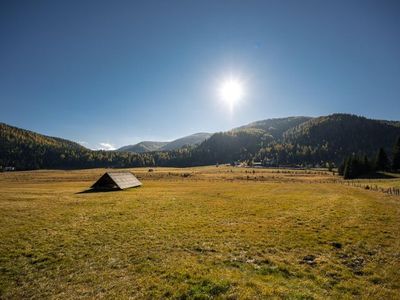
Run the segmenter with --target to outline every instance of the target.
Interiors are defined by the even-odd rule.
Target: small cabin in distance
[[[99,190],[122,190],[130,188],[137,187],[141,186],[143,184],[130,172],[107,172],[101,176],[91,187],[92,189]]]
[[[15,167],[11,166],[6,166],[4,167],[0,166],[0,172],[4,172],[15,171],[16,169]]]

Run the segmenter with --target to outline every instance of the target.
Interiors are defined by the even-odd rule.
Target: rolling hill
[[[284,134],[284,143],[288,144],[311,147],[311,149],[320,149],[327,153],[320,159],[335,161],[353,153],[365,154],[370,156],[375,155],[378,148],[383,147],[387,152],[391,152],[394,141],[400,134],[400,123],[391,121],[368,119],[367,118],[348,114],[333,114],[331,115],[314,118],[288,130]]]
[[[65,139],[43,135],[28,130],[22,129],[2,123],[0,123],[0,166],[5,166],[9,165],[17,167],[19,169],[36,169],[41,167],[46,159],[56,158],[61,160],[65,158],[64,153],[82,153],[90,151],[90,150],[77,143]]]
[[[297,116],[292,117],[268,119],[254,122],[234,129],[232,130],[238,131],[249,128],[260,129],[264,131],[272,136],[276,139],[282,139],[284,132],[301,124],[312,119],[311,117]]]
[[[137,144],[124,146],[118,149],[117,150],[117,151],[124,152],[131,152],[140,153],[156,151],[158,150],[169,143],[169,142],[146,141],[145,141],[138,143]]]
[[[382,146],[389,154],[396,139],[400,134],[400,123],[395,121],[375,120],[348,114],[334,114],[315,118],[305,117],[293,117],[274,119],[269,119],[255,122],[239,127],[227,132],[216,133],[192,151],[191,160],[196,164],[228,163],[234,161],[259,161],[266,165],[276,166],[281,165],[312,165],[330,162],[338,165],[347,156],[352,154],[367,155],[373,160],[378,149]]]
[[[122,167],[153,166],[185,166],[204,165],[237,161],[260,161],[265,165],[277,166],[282,165],[308,165],[323,164],[328,162],[338,164],[347,156],[353,154],[367,155],[373,158],[380,147],[384,148],[390,156],[396,137],[400,136],[400,121],[375,120],[348,114],[334,114],[315,118],[305,117],[292,117],[257,121],[228,131],[213,134],[199,133],[169,142],[143,142],[136,145],[123,147],[115,151],[96,151],[90,150],[74,142],[59,138],[46,136],[27,130],[21,129],[2,123],[0,125],[0,166],[13,166],[18,169],[61,168]]]
[[[168,143],[160,148],[160,150],[165,151],[176,150],[185,146],[195,146],[202,143],[204,141],[213,135],[210,133],[196,133],[182,138],[180,138]]]
[[[229,163],[236,161],[250,160],[263,148],[273,143],[282,141],[285,132],[289,129],[297,126],[312,119],[311,117],[298,117],[277,118],[258,121],[242,126],[238,127],[226,132],[220,132],[213,135],[198,146],[197,148],[193,149],[192,160],[196,165],[218,163]]]
[[[245,128],[247,129],[233,130],[226,132],[215,133],[208,139],[192,150],[192,161],[194,165],[205,165],[217,163],[230,163],[237,160],[249,160],[262,147],[273,141],[275,139],[264,130],[255,128]]]
[[[185,146],[195,146],[201,143],[213,134],[207,133],[196,133],[191,135],[168,142],[143,141],[134,145],[130,145],[121,147],[116,151],[125,152],[129,152],[140,153],[156,151],[167,151],[176,150]]]
[[[84,147],[77,143],[60,138],[48,136],[12,126],[0,122],[0,172],[3,167],[12,166],[19,170],[42,169],[72,169],[102,167],[115,167],[142,166],[154,164],[154,157],[143,154],[141,155],[134,153],[121,152],[98,150],[91,150]]]

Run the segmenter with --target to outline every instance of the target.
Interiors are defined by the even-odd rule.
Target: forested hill
[[[352,154],[367,155],[373,158],[381,146],[390,154],[396,139],[400,134],[400,122],[374,120],[347,114],[334,114],[316,118],[304,117],[292,117],[259,121],[235,129],[227,132],[216,133],[196,148],[191,150],[191,160],[184,163],[204,164],[223,163],[238,161],[257,161],[265,165],[275,166],[282,165],[321,165],[327,163],[332,163],[339,165],[345,157]]]
[[[8,125],[4,123],[0,123],[0,136],[2,143],[11,144],[15,144],[23,146],[31,147],[36,144],[45,145],[50,147],[72,149],[87,149],[80,144],[61,138],[48,136],[36,133],[32,131],[23,129]]]
[[[47,157],[51,158],[56,153],[81,152],[88,150],[77,143],[64,139],[42,135],[28,130],[26,130],[0,123],[0,165],[10,165],[18,168],[19,169],[34,169],[39,168],[43,165],[43,161]]]
[[[379,147],[383,147],[389,153],[392,149],[393,143],[400,134],[400,122],[368,119],[360,116],[345,114],[332,114],[334,115],[320,117],[311,119],[295,127],[288,130],[284,133],[284,144],[296,145],[299,147],[308,147],[311,152],[319,152],[321,160],[325,160],[335,161],[339,158],[353,153],[358,154],[375,155]]]
[[[185,146],[195,146],[200,144],[207,139],[213,134],[209,133],[196,133],[191,135],[180,138],[168,143],[160,148],[160,150],[165,151],[176,150]]]
[[[177,139],[170,142],[145,141],[132,145],[124,146],[116,150],[122,152],[129,152],[140,153],[158,151],[167,151],[176,150],[186,146],[195,146],[201,143],[213,134],[207,133],[196,133],[194,134]]]
[[[292,117],[259,121],[225,132],[216,133],[198,145],[184,147],[176,150],[135,153],[112,151],[95,151],[87,149],[76,143],[62,139],[42,135],[26,130],[0,123],[0,166],[13,166],[19,169],[60,168],[66,169],[75,168],[108,167],[167,166],[186,166],[203,165],[219,163],[230,163],[236,161],[259,161],[263,164],[272,166],[285,165],[302,165],[332,163],[338,164],[347,156],[353,154],[374,156],[379,148],[383,147],[389,155],[396,139],[400,134],[400,123],[395,121],[373,120],[353,115],[343,114],[335,114],[316,118],[302,117]]]
[[[141,153],[148,152],[156,151],[160,149],[162,147],[168,144],[168,142],[148,141],[142,141],[144,142],[136,143],[138,144],[124,146],[118,149],[117,150],[117,151],[124,152],[124,151],[129,152]]]
[[[195,165],[205,165],[217,163],[230,163],[236,161],[245,161],[252,160],[252,157],[257,153],[259,149],[274,141],[273,137],[265,131],[261,129],[251,128],[244,129],[236,130],[225,132],[216,133],[195,148],[191,149],[191,160],[187,163],[192,163]]]
[[[251,128],[256,129],[260,129],[272,136],[276,139],[281,139],[286,131],[299,125],[307,121],[312,119],[311,117],[295,116],[296,117],[278,118],[268,119],[254,122],[234,129],[234,131],[240,131],[244,129],[248,129]]]
[[[110,151],[93,151],[86,148],[77,143],[64,139],[42,135],[31,131],[18,128],[0,122],[0,167],[13,166],[18,170],[41,169],[45,168],[52,169],[71,169],[101,167],[112,167],[141,166],[154,164],[153,158],[145,155],[118,153]]]

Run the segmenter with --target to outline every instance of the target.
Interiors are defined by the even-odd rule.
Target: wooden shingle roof
[[[128,188],[141,186],[143,184],[130,172],[107,172],[99,178],[91,187],[91,188],[100,189],[126,189]]]

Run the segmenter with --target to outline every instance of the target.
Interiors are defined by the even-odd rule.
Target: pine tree
[[[343,177],[345,179],[352,179],[353,177],[353,159],[352,157],[348,157],[345,162],[344,164],[344,168]]]
[[[393,148],[392,166],[392,170],[395,171],[396,171],[400,170],[400,138],[399,136]]]
[[[377,155],[375,165],[375,169],[378,171],[384,171],[388,170],[389,165],[389,161],[387,156],[383,148],[380,148]]]
[[[350,179],[359,178],[359,177],[369,173],[371,170],[371,166],[369,160],[367,156],[365,156],[362,158],[355,155],[353,155],[345,159],[344,165],[340,167],[344,169],[342,174],[344,179]]]
[[[371,170],[371,165],[367,156],[368,155],[364,155],[363,164],[363,165],[362,169],[363,173],[369,173]]]
[[[347,159],[346,157],[339,166],[338,169],[338,174],[341,176],[345,175],[344,174],[345,167]]]

